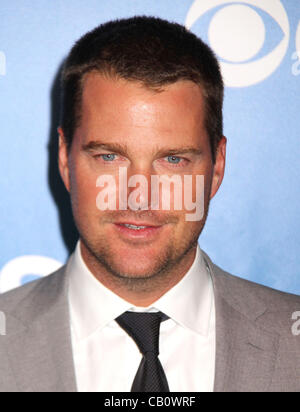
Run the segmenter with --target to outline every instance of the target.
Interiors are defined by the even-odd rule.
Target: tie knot
[[[157,357],[159,354],[159,340],[160,326],[161,322],[166,320],[169,318],[161,312],[153,313],[126,312],[115,320],[132,338],[133,338],[140,350],[143,355],[149,352],[154,353]]]

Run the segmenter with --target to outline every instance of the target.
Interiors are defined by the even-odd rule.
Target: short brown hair
[[[71,146],[74,133],[80,122],[80,109],[84,77],[88,73],[94,71],[126,80],[142,82],[146,87],[158,89],[181,80],[191,80],[200,86],[204,95],[206,112],[206,127],[210,140],[214,162],[217,145],[223,134],[223,108],[224,86],[218,62],[213,52],[204,42],[181,25],[157,18],[141,16],[132,18],[112,21],[101,25],[85,35],[75,44],[65,62],[62,77],[62,87],[63,91],[61,124],[69,149]]]

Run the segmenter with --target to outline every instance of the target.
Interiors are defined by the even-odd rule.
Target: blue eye
[[[111,162],[111,161],[115,160],[116,155],[114,154],[103,154],[105,155],[100,155],[100,156],[103,160],[107,162]]]
[[[174,156],[168,156],[168,161],[173,164],[179,164],[182,159],[180,157]]]

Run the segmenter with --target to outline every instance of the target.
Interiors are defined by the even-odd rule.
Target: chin
[[[123,278],[134,279],[147,279],[153,277],[156,273],[158,271],[157,268],[152,265],[139,265],[138,267],[135,265],[130,265],[126,264],[124,265],[116,264],[118,265],[112,266],[113,271],[121,277]]]

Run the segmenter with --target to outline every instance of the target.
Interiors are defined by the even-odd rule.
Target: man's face
[[[224,174],[226,138],[223,138],[219,145],[216,165],[213,164],[209,140],[205,125],[204,101],[201,90],[196,84],[188,81],[181,81],[164,87],[163,91],[157,92],[149,89],[136,82],[108,78],[92,72],[86,77],[83,90],[80,124],[75,133],[71,148],[68,154],[62,130],[60,130],[60,171],[65,184],[70,193],[75,221],[81,237],[84,256],[91,255],[107,271],[120,278],[149,279],[175,266],[191,251],[195,252],[195,245],[204,226],[210,200],[218,190]],[[151,210],[151,177],[155,175],[179,176],[183,179],[185,175],[203,175],[205,184],[204,198],[205,212],[201,221],[186,221],[187,209],[175,210],[171,201],[171,210],[162,210],[161,202],[158,210]],[[96,205],[96,200],[101,189],[95,185],[100,175],[109,175],[115,178],[117,185],[116,199],[119,195],[119,167],[126,169],[128,179],[136,175],[143,175],[149,184],[149,198],[139,199],[143,205],[143,210],[117,210],[109,210],[101,211]],[[123,226],[127,223],[148,227],[146,229],[136,230]],[[129,187],[128,196],[135,189]],[[192,198],[196,200],[196,192]]]

